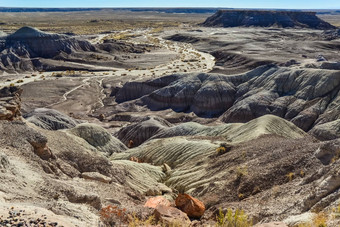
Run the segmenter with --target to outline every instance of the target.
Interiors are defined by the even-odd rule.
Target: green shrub
[[[221,146],[216,149],[217,153],[217,155],[222,155],[228,152],[232,149],[232,146],[225,143],[221,143],[220,145]]]
[[[237,167],[236,172],[237,178],[239,179],[244,176],[247,176],[248,174],[248,170],[247,166],[243,166],[245,167]]]
[[[226,148],[221,146],[216,149],[218,155],[220,155],[226,153]]]
[[[300,176],[303,177],[305,176],[305,173],[302,169],[300,172]]]
[[[234,213],[231,209],[228,209],[225,215],[220,207],[218,215],[216,217],[216,222],[217,220],[216,226],[229,227],[248,227],[252,226],[252,222],[248,217],[243,210],[236,209]]]

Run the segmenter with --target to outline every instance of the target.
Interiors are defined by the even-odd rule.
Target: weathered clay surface
[[[117,95],[117,101],[123,103],[132,100],[134,104],[146,106],[151,110],[160,110],[166,108],[170,108],[176,111],[186,112],[191,111],[202,117],[222,116],[219,118],[224,122],[247,122],[255,118],[268,114],[272,114],[288,120],[292,122],[303,130],[308,131],[318,125],[337,120],[337,116],[340,114],[337,108],[339,100],[338,94],[340,87],[340,71],[334,70],[304,69],[295,69],[268,65],[260,67],[250,72],[238,75],[204,74],[176,74],[144,82],[138,82],[126,83]],[[143,87],[153,85],[150,91]]]
[[[24,115],[24,118],[28,121],[44,129],[51,130],[67,129],[72,128],[81,123],[82,123],[82,121],[74,119],[58,111],[52,109],[42,108],[38,108],[33,111],[29,113]]]

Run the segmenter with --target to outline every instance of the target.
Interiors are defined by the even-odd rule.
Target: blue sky
[[[11,7],[222,7],[245,8],[275,8],[298,9],[340,9],[340,0],[56,0],[0,0],[0,6]]]

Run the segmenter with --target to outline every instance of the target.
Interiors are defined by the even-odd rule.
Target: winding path
[[[83,79],[82,84],[75,87],[64,93],[61,100],[45,107],[51,107],[66,101],[69,94],[84,86],[90,84],[89,79],[98,78],[97,81],[102,88],[102,82],[106,77],[119,76],[130,76],[144,78],[154,78],[173,73],[208,72],[214,67],[215,61],[214,57],[209,54],[198,51],[190,44],[165,40],[150,33],[149,29],[134,31],[139,34],[143,34],[147,41],[147,43],[157,45],[170,53],[176,53],[178,57],[166,64],[161,64],[149,69],[129,69],[105,67],[104,71],[89,73],[80,75]],[[45,72],[43,77],[40,75],[36,77],[27,77],[32,74],[23,74],[23,78],[16,78],[16,80],[1,82],[0,87],[10,86],[13,83],[20,85],[46,79],[54,79],[53,75],[61,72]],[[104,39],[106,35],[101,34],[96,38],[91,41],[93,42],[100,42]],[[85,66],[93,67],[93,65],[89,65],[78,63],[76,63]],[[102,100],[99,100],[99,105],[104,106]],[[19,79],[23,81],[20,83],[14,83]],[[131,40],[131,42],[137,44],[137,40]],[[106,97],[103,93],[103,89],[101,89],[102,97]]]
[[[86,78],[82,80],[82,84],[75,87],[68,91],[63,94],[62,99],[62,100],[55,103],[53,103],[49,105],[45,106],[45,108],[51,107],[52,106],[57,105],[65,101],[67,101],[67,96],[71,93],[84,86],[89,84],[88,81],[92,78],[88,77],[90,78]]]

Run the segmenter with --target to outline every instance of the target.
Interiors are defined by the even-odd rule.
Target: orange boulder
[[[188,217],[193,218],[199,218],[204,214],[205,210],[205,206],[202,202],[195,198],[187,194],[179,194],[175,202],[177,208],[178,208],[188,215]]]
[[[165,198],[166,197],[160,196],[156,196],[158,197],[153,197],[148,199],[144,206],[146,207],[155,208],[159,205],[161,205],[169,207],[171,205],[170,201]]]

